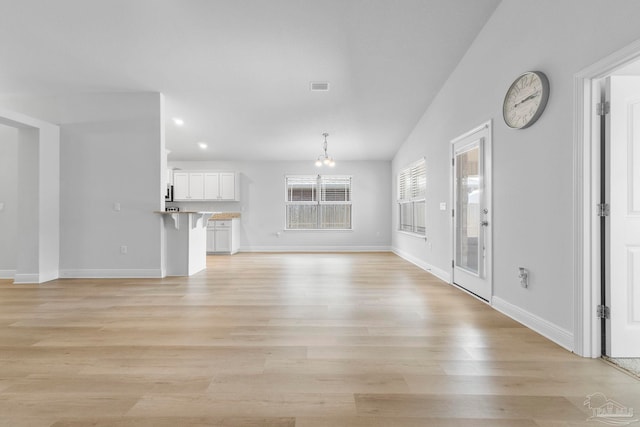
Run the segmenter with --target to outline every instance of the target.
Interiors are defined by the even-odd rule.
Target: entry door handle
[[[488,226],[489,224],[489,222],[485,220],[483,221],[481,221],[480,224],[482,226]]]

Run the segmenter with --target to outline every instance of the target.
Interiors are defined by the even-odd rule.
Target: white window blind
[[[286,196],[286,229],[295,230],[307,230],[314,229],[333,230],[352,229],[351,176],[319,176],[285,176]]]
[[[426,164],[425,159],[421,159],[401,171],[398,175],[398,204],[399,222],[398,229],[404,231],[424,236],[426,233]]]
[[[426,195],[426,161],[423,159],[403,170],[399,173],[398,182],[398,200],[408,201],[421,198],[424,199]]]

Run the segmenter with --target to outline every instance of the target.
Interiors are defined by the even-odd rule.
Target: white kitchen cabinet
[[[198,172],[174,172],[174,201],[199,201],[204,200],[204,173]]]
[[[207,200],[217,200],[219,197],[219,173],[205,173],[204,178],[204,198]]]
[[[233,219],[223,220],[211,220],[208,222],[207,233],[207,253],[232,254],[237,253],[239,249],[239,221],[238,217]]]
[[[174,172],[173,178],[174,180],[174,200],[188,200],[189,194],[189,174],[181,172]]]
[[[232,172],[206,172],[204,180],[205,182],[205,200],[231,201],[235,201],[239,200],[238,193],[237,179],[237,174]]]
[[[239,186],[236,181],[237,175],[236,173],[220,173],[219,184],[219,191],[220,199],[225,200],[239,200],[238,194],[239,192]]]
[[[202,172],[174,172],[173,176],[174,184],[174,200],[179,201],[239,201],[239,195],[238,174],[233,172],[212,172],[204,171]]]
[[[219,227],[215,229],[214,238],[215,252],[222,253],[231,253],[231,227]]]
[[[189,200],[204,200],[204,173],[189,173]]]

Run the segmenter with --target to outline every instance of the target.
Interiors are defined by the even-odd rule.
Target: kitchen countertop
[[[228,220],[236,218],[240,218],[241,215],[240,212],[217,212],[212,215],[209,219],[210,221],[219,220]]]
[[[206,211],[188,211],[183,210],[179,211],[154,211],[154,213],[165,214],[213,214],[213,215],[217,214],[216,212]]]

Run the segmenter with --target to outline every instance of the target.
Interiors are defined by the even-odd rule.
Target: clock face
[[[506,94],[503,105],[503,115],[505,122],[509,127],[519,129],[525,128],[533,124],[541,115],[546,105],[549,94],[549,85],[548,80],[544,74],[540,72],[527,72],[518,77],[512,84]]]

